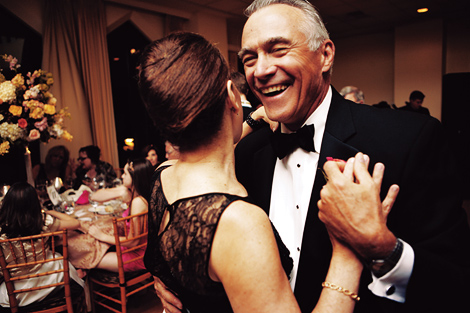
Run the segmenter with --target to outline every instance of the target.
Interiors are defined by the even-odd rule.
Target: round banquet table
[[[111,213],[102,211],[97,213],[93,206],[89,204],[84,205],[77,205],[73,214],[72,215],[80,221],[80,228],[76,231],[69,232],[68,239],[68,246],[69,260],[75,268],[86,269],[95,268],[112,245],[98,240],[88,234],[89,228],[93,225],[95,225],[106,234],[114,235],[112,218],[122,216],[122,210],[118,210]]]

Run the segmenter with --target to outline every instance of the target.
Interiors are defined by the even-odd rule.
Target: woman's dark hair
[[[142,55],[139,70],[139,87],[141,96],[155,125],[165,139],[178,146],[181,151],[190,151],[211,141],[216,133],[220,130],[227,96],[226,84],[229,78],[229,71],[226,61],[217,48],[200,35],[187,32],[177,32],[169,35],[148,45]]]
[[[6,235],[9,238],[21,237],[40,234],[43,228],[44,222],[41,206],[35,188],[25,182],[19,182],[14,184],[13,184],[5,196],[0,211],[0,221],[1,233]]]
[[[93,164],[98,164],[100,159],[101,153],[101,151],[99,147],[92,145],[88,145],[90,146],[87,146],[80,148],[79,153],[84,152],[86,153],[88,158],[92,161]]]
[[[68,149],[64,146],[63,145],[59,145],[49,149],[47,154],[45,158],[45,166],[46,172],[50,170],[52,165],[51,164],[51,159],[52,157],[61,153],[63,154],[64,158],[61,165],[60,166],[59,170],[59,174],[62,179],[65,179],[65,175],[67,166],[69,161],[70,153]]]
[[[146,156],[147,158],[148,153],[153,150],[158,154],[157,152],[157,148],[152,144],[145,146],[142,150],[141,156],[145,158]]]
[[[135,191],[142,196],[148,201],[150,200],[151,185],[153,172],[154,172],[154,168],[151,163],[147,159],[143,158],[140,158],[127,162],[128,166],[128,170],[130,175],[132,179],[132,183]]]

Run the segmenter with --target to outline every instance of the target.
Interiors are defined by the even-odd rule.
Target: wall
[[[449,73],[470,72],[470,19],[455,19],[449,21],[435,20],[398,27],[392,32],[351,37],[334,40],[336,47],[336,55],[332,80],[333,84],[338,91],[345,85],[355,85],[363,90],[368,104],[374,104],[381,100],[401,106],[408,100],[410,92],[416,89],[420,90],[426,95],[424,106],[430,109],[431,115],[439,119],[441,118],[442,95],[442,75]]]
[[[164,19],[163,15],[144,12],[110,4],[108,3],[106,7],[107,32],[109,33],[124,23],[129,20],[138,28],[139,28],[146,37],[151,41],[158,39],[164,36]]]
[[[0,0],[0,4],[2,5],[20,18],[27,24],[39,33],[42,34],[43,30],[42,9],[44,0],[24,0],[18,1],[4,0]]]
[[[414,90],[420,90],[426,95],[423,106],[428,108],[432,116],[441,119],[441,110],[443,63],[443,24],[442,20],[433,20],[426,22],[413,24],[397,28],[395,32],[395,60],[394,83],[394,99],[398,106],[402,106],[409,98],[410,93]]]
[[[332,83],[339,93],[343,86],[351,85],[356,86],[364,92],[366,104],[375,104],[381,101],[386,101],[389,103],[394,103],[394,83],[393,79],[394,75],[394,32],[388,32],[386,33],[374,34],[334,40],[336,49],[335,58],[333,69]]]

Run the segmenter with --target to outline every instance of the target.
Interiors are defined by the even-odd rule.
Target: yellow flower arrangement
[[[17,71],[20,67],[17,59],[10,55],[0,55],[0,61],[4,61],[9,65],[9,69],[0,67],[0,155],[6,154],[13,145],[20,145],[27,146],[31,141],[39,140],[43,142],[47,142],[52,138],[56,139],[63,138],[68,141],[72,140],[73,136],[64,129],[64,117],[70,118],[67,108],[57,111],[56,104],[57,100],[50,91],[54,81],[52,74],[41,70],[37,70],[32,73],[27,73],[25,77]],[[10,81],[5,77],[12,77]],[[4,73],[9,72],[11,76]]]

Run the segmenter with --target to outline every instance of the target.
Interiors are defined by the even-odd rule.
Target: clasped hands
[[[393,250],[397,239],[386,225],[388,215],[394,203],[399,191],[398,185],[391,185],[383,202],[380,198],[380,190],[385,168],[382,163],[375,164],[372,176],[368,171],[369,157],[360,152],[354,158],[350,158],[347,162],[339,160],[327,161],[324,166],[324,171],[327,178],[327,183],[320,192],[321,199],[318,201],[319,217],[328,229],[333,245],[338,241],[351,248],[364,260],[368,260],[387,257]]]

